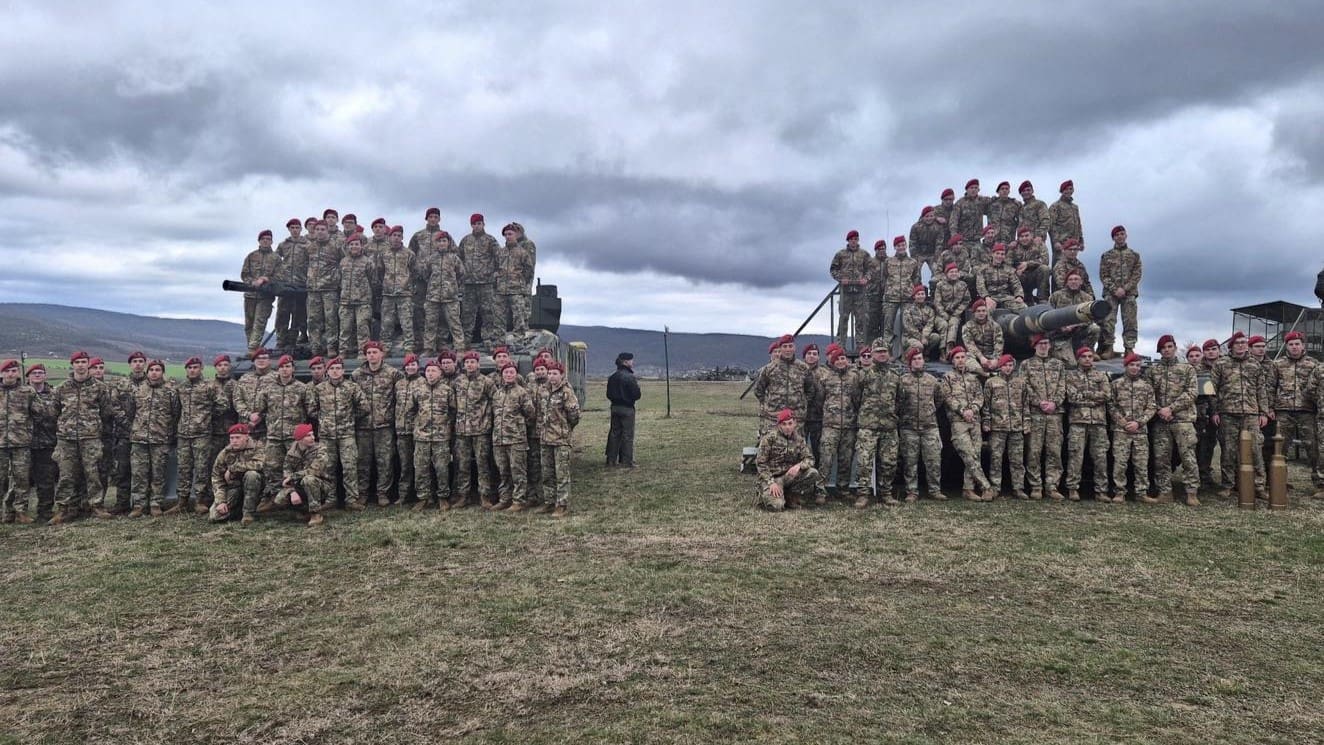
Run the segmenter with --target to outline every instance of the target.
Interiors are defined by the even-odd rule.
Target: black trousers
[[[635,410],[633,407],[612,405],[610,409],[610,427],[606,447],[606,457],[608,465],[634,465]]]

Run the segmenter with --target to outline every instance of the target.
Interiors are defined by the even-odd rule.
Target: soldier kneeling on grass
[[[334,493],[327,478],[329,467],[329,457],[323,444],[317,441],[311,424],[304,423],[296,426],[293,431],[294,441],[285,455],[283,466],[283,481],[273,503],[278,507],[289,507],[295,511],[307,514],[307,527],[316,527],[324,522],[323,510],[334,504]]]
[[[229,444],[218,454],[212,469],[212,483],[214,500],[209,512],[209,521],[222,522],[231,518],[235,510],[242,504],[243,514],[241,524],[248,525],[254,521],[258,501],[263,491],[263,470],[265,466],[264,449],[252,440],[248,424],[238,423],[228,429]]]
[[[823,478],[814,467],[814,461],[808,445],[799,433],[793,411],[784,407],[776,416],[777,426],[761,438],[756,463],[761,486],[759,505],[770,511],[780,511],[785,508],[794,509],[800,507],[802,497],[827,498]]]

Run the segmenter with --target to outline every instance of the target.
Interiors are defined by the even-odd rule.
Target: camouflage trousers
[[[541,450],[541,440],[531,435],[528,439],[529,454],[526,465],[527,473],[527,499],[530,504],[538,504],[542,503]]]
[[[1154,459],[1153,476],[1157,494],[1163,495],[1173,490],[1173,469],[1172,465],[1174,449],[1180,461],[1182,470],[1182,483],[1191,494],[1199,487],[1199,472],[1195,455],[1197,440],[1194,422],[1167,422],[1155,417],[1151,429],[1151,447]]]
[[[916,336],[906,336],[903,340],[903,346],[906,350],[916,347],[923,349],[926,356],[934,359],[942,349],[944,333],[932,332],[922,337]]]
[[[1068,490],[1079,490],[1082,485],[1085,455],[1088,451],[1093,471],[1093,493],[1097,495],[1110,494],[1108,475],[1108,454],[1110,445],[1107,424],[1069,424],[1067,441],[1068,455],[1068,464],[1065,476],[1065,485]]]
[[[943,350],[949,349],[953,346],[958,344],[959,336],[958,335],[961,323],[959,317],[953,317],[938,315],[936,326],[941,335],[942,340]]]
[[[399,504],[404,504],[409,501],[413,501],[415,497],[415,474],[414,455],[415,447],[413,434],[397,434],[395,441],[396,454],[398,463],[398,472],[397,487]]]
[[[1123,345],[1125,349],[1133,349],[1137,342],[1138,332],[1137,309],[1137,301],[1136,297],[1117,298],[1109,295],[1101,299],[1108,302],[1110,306],[1108,317],[1102,322],[1101,334],[1100,338],[1103,345],[1108,348],[1112,347],[1114,343],[1117,317],[1119,309],[1123,326]]]
[[[330,438],[322,440],[328,457],[327,476],[332,486],[339,485],[343,487],[346,504],[362,502],[358,473],[359,456],[357,439],[351,435],[338,438]],[[331,498],[333,502],[336,496],[332,494]]]
[[[776,478],[776,482],[782,486],[783,494],[779,498],[771,493],[771,484],[765,482],[761,488],[757,504],[763,508],[778,511],[783,510],[788,501],[794,505],[798,505],[801,499],[821,496],[825,495],[824,479],[817,469],[811,467],[803,469],[792,479],[783,475]]]
[[[0,447],[0,514],[7,518],[15,513],[26,514],[28,507],[32,466],[31,449],[27,447]]]
[[[872,482],[875,486],[875,493],[881,498],[888,498],[892,496],[898,467],[899,438],[895,427],[888,427],[880,429],[861,427],[856,434],[855,454],[857,469],[857,477],[862,487],[866,487]],[[873,480],[875,473],[875,464],[877,468],[876,480]]]
[[[340,349],[338,345],[340,329],[339,318],[339,291],[308,291],[306,299],[307,331],[313,354],[324,355]]]
[[[254,349],[260,345],[265,332],[266,325],[271,316],[273,304],[273,297],[260,297],[256,298],[244,297],[245,333],[249,350]]]
[[[264,480],[261,472],[253,470],[244,472],[242,478],[226,484],[222,494],[216,495],[209,510],[209,521],[214,522],[221,522],[229,519],[239,511],[241,506],[243,515],[255,515],[257,505],[263,493],[264,487]],[[221,504],[227,505],[228,512],[223,516],[218,510]]]
[[[273,498],[281,487],[284,461],[290,447],[293,443],[293,439],[281,439],[268,437],[265,442],[264,468],[263,472],[264,490],[263,498]]]
[[[997,308],[1013,311],[1021,311],[1028,307],[1024,300],[1011,296],[994,297]]]
[[[334,506],[334,491],[329,483],[318,477],[309,475],[293,481],[291,486],[282,486],[276,494],[274,501],[279,507],[291,506],[290,496],[297,491],[303,501],[303,505],[294,508],[316,514]]]
[[[116,439],[111,435],[103,435],[101,439],[102,447],[101,455],[98,459],[97,468],[102,486],[96,493],[89,492],[91,501],[100,505],[104,500],[105,492],[114,485],[115,477],[115,449]],[[123,493],[126,508],[128,492],[127,487]],[[81,473],[79,477],[81,485]]]
[[[212,493],[210,475],[214,464],[221,451],[228,443],[228,435],[224,433],[212,433],[210,437],[210,452],[207,460],[203,478],[205,479],[203,494],[207,504],[213,501],[215,497]]]
[[[163,443],[145,443],[133,442],[131,447],[132,499],[132,507],[160,507],[165,495],[167,462],[170,449],[170,445]]]
[[[397,338],[397,326],[402,338],[402,348],[407,352],[413,351],[415,344],[412,297],[405,295],[398,296],[383,296],[381,308],[381,330],[379,335],[384,347],[389,350],[394,346]]]
[[[901,335],[898,325],[901,312],[904,306],[903,302],[883,300],[880,304],[879,309],[878,338],[882,338],[889,349],[893,346],[895,339]]]
[[[416,342],[414,351],[421,352],[427,351],[427,338],[426,314],[428,305],[426,295],[427,281],[417,281],[411,299],[411,313],[413,334]]]
[[[1220,427],[1223,437],[1222,442],[1226,444],[1221,459],[1221,469],[1223,480],[1235,485],[1239,454],[1239,432],[1244,430],[1252,433],[1252,454],[1254,465],[1254,482],[1257,493],[1263,493],[1265,489],[1265,467],[1262,448],[1262,435],[1258,422],[1258,415],[1248,415],[1220,413]]]
[[[1062,453],[1063,437],[1061,416],[1030,413],[1025,416],[1028,429],[1026,440],[1027,475],[1031,492],[1038,494],[1056,491],[1062,476]]]
[[[492,473],[488,466],[491,459],[491,442],[490,433],[481,435],[457,436],[456,441],[457,469],[455,489],[459,497],[467,499],[471,491],[473,481],[471,469],[476,470],[479,496],[481,500],[490,500],[493,495]]]
[[[1010,471],[1011,487],[1014,494],[1023,495],[1025,490],[1026,475],[1024,451],[1025,437],[1024,432],[992,431],[987,434],[990,453],[990,461],[989,476],[992,488],[995,493],[1001,493],[1004,467],[1004,458]]]
[[[820,448],[823,426],[821,418],[818,419],[808,420],[803,424],[804,436],[814,458],[814,463],[821,463],[821,452]],[[766,432],[760,431],[759,441]]]
[[[449,500],[451,493],[449,483],[449,467],[451,460],[451,445],[449,440],[427,441],[415,439],[413,457],[414,467],[415,491],[418,502],[424,504]]]
[[[96,438],[77,440],[58,440],[54,453],[59,473],[56,491],[56,503],[61,511],[76,510],[87,504],[101,506],[103,497],[102,484],[98,468],[102,453],[102,441]]]
[[[950,444],[963,463],[963,489],[971,490],[977,486],[982,490],[991,486],[990,481],[984,472],[981,461],[982,441],[980,426],[977,417],[975,422],[967,422],[957,414],[950,418]]]
[[[345,356],[351,358],[357,356],[358,351],[363,344],[371,339],[371,304],[340,304],[339,309],[339,341],[338,350]]]
[[[527,478],[528,444],[524,443],[516,445],[496,445],[492,446],[498,476],[497,495],[500,501],[527,504]]]
[[[1134,489],[1137,496],[1147,495],[1149,487],[1149,458],[1150,452],[1148,432],[1143,426],[1135,433],[1128,433],[1123,428],[1114,427],[1112,451],[1113,455],[1113,480],[1116,494],[1124,496],[1127,490],[1127,477],[1128,465],[1134,470]]]
[[[478,338],[486,342],[491,342],[499,338],[503,332],[499,326],[499,313],[496,303],[494,285],[490,283],[471,284],[467,282],[464,286],[464,295],[461,304],[461,317],[465,344],[476,333]]]
[[[846,489],[851,482],[851,463],[855,442],[855,430],[824,425],[821,441],[822,460],[816,461],[824,478],[840,489]]]
[[[379,505],[388,504],[395,485],[395,476],[393,468],[393,458],[395,454],[394,431],[388,427],[356,430],[357,451],[358,457],[357,471],[358,491],[362,499],[366,500],[374,493]],[[371,490],[374,474],[375,470],[375,492]]]
[[[907,494],[919,494],[919,463],[923,461],[926,479],[927,492],[931,497],[940,493],[940,467],[942,447],[939,430],[935,428],[920,430],[903,428],[899,431],[902,461],[904,465],[906,488]]]
[[[207,436],[177,439],[177,454],[178,468],[177,491],[180,504],[187,504],[191,499],[198,504],[205,503],[208,494],[210,477],[210,467],[214,456],[211,447],[211,438]]]
[[[425,312],[425,328],[423,344],[424,349],[430,356],[446,348],[458,351],[465,350],[468,346],[463,330],[461,304],[457,301],[450,302],[427,302]]]
[[[1280,410],[1275,413],[1279,433],[1283,436],[1283,447],[1285,456],[1293,440],[1300,442],[1305,450],[1313,484],[1317,487],[1324,485],[1324,475],[1321,471],[1321,462],[1317,449],[1319,440],[1317,430],[1319,423],[1314,412],[1295,410]]]
[[[942,276],[943,272],[943,268],[938,262],[938,250],[930,253],[912,252],[912,257],[916,259],[919,265],[922,280],[924,268],[927,267],[929,272],[930,278],[936,278]]]
[[[567,507],[570,496],[571,478],[570,471],[571,447],[567,445],[549,445],[543,444],[541,448],[542,493],[544,503]]]
[[[499,294],[495,295],[497,310],[497,318],[503,329],[517,333],[528,332],[530,315],[530,296],[526,293],[518,294]]]
[[[130,503],[132,469],[131,454],[131,445],[127,437],[121,437],[117,435],[114,439],[111,468],[111,477],[104,482],[107,492],[112,485],[116,488],[116,505],[122,507],[128,507]]]
[[[294,347],[300,334],[307,334],[307,307],[305,298],[278,297],[276,301],[275,330],[279,345],[283,349],[290,349]]]
[[[857,287],[851,288],[841,287],[838,296],[839,301],[836,340],[839,345],[846,346],[847,333],[850,329],[850,322],[854,320],[854,336],[855,348],[861,348],[866,342],[868,326],[868,307],[866,294]]]

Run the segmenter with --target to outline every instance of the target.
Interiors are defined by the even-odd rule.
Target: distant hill
[[[15,355],[25,351],[29,356],[62,357],[79,348],[109,359],[122,359],[135,349],[143,349],[149,356],[178,361],[194,354],[211,355],[242,350],[246,346],[241,324],[222,321],[162,318],[51,304],[0,303],[0,355]],[[708,333],[671,333],[670,355],[672,376],[686,372],[732,366],[754,370],[766,362],[769,338],[736,334]],[[636,355],[636,371],[643,376],[660,376],[664,368],[663,332],[609,327],[562,325],[560,336],[565,341],[582,341],[589,345],[589,374],[605,375],[614,370],[613,361],[618,352],[629,351]],[[801,345],[813,341],[824,347],[828,338],[821,336],[805,336],[800,339]]]

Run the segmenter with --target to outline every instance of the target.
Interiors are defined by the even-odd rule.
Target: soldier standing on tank
[[[983,402],[983,389],[979,377],[966,368],[966,353],[963,347],[957,346],[952,349],[950,357],[953,368],[943,377],[942,384],[938,389],[938,396],[947,410],[952,448],[963,462],[963,497],[969,501],[992,501],[994,496],[989,480],[983,471],[980,456],[982,450],[981,417]]]
[[[1074,181],[1066,180],[1059,187],[1060,198],[1047,210],[1048,232],[1052,248],[1052,263],[1056,265],[1061,249],[1061,244],[1067,240],[1074,238],[1083,246],[1084,242],[1082,225],[1078,206],[1074,203]]]
[[[882,334],[882,291],[885,278],[885,264],[888,258],[886,240],[881,239],[874,242],[874,252],[868,263],[868,280],[864,290],[864,315],[867,319],[866,340],[866,347]]]
[[[919,465],[922,460],[925,471],[928,498],[945,501],[946,497],[940,490],[941,441],[937,418],[939,380],[925,371],[924,353],[917,347],[912,347],[904,355],[908,371],[901,378],[897,391],[897,409],[900,423],[899,438],[906,485],[906,502],[916,502],[919,497]]]
[[[1051,342],[1043,333],[1033,337],[1034,356],[1022,364],[1020,374],[1026,379],[1027,467],[1032,499],[1043,499],[1045,492],[1053,500],[1065,499],[1058,489],[1062,474],[1061,456],[1063,441],[1061,408],[1065,400],[1066,388],[1066,369],[1061,360],[1050,358]]]
[[[466,343],[471,339],[476,338],[487,345],[494,345],[500,335],[494,286],[494,282],[497,271],[497,256],[499,248],[495,238],[485,232],[485,220],[482,214],[476,213],[470,216],[471,233],[462,238],[459,245],[459,254],[463,264],[464,288],[461,302],[462,324]]]
[[[1117,314],[1120,309],[1123,326],[1123,344],[1126,353],[1133,351],[1138,337],[1137,306],[1138,288],[1142,275],[1142,263],[1138,254],[1127,245],[1127,232],[1123,226],[1117,225],[1111,231],[1114,247],[1105,252],[1100,261],[1100,278],[1105,299],[1110,305],[1109,316],[1103,321],[1100,342],[1100,356],[1103,360],[1112,358]]]
[[[839,303],[836,342],[845,347],[850,320],[854,319],[855,331],[854,341],[857,347],[864,345],[868,327],[867,308],[865,300],[865,289],[870,280],[869,263],[870,257],[860,250],[858,230],[850,230],[846,235],[846,247],[835,253],[830,265],[830,275],[839,285]]]
[[[298,218],[291,218],[286,225],[290,235],[278,245],[275,251],[279,261],[279,268],[276,279],[285,286],[303,287],[306,281],[310,239],[302,234],[302,224]],[[282,349],[293,350],[302,336],[306,338],[307,315],[306,308],[306,298],[283,295],[276,298],[276,311],[275,330],[277,342]]]
[[[257,287],[264,287],[279,275],[281,259],[272,249],[273,233],[269,230],[261,230],[258,235],[258,248],[247,255],[242,266],[240,276],[244,283]],[[264,334],[266,324],[271,314],[273,302],[272,295],[256,291],[246,291],[244,295],[245,334],[250,351],[260,345]]]
[[[418,259],[403,246],[403,226],[390,227],[385,248],[377,259],[381,275],[381,340],[385,349],[394,349],[397,338],[401,339],[401,353],[413,353],[415,346],[413,323],[413,294],[415,289]]]
[[[986,205],[986,213],[989,219],[989,224],[997,229],[996,241],[1005,244],[1010,243],[1015,240],[1022,204],[1009,196],[1011,187],[1007,180],[999,183],[995,191],[997,196]]]
[[[952,235],[957,232],[954,227],[952,220],[952,214],[955,204],[955,193],[950,187],[941,191],[939,203],[933,208],[936,216],[935,221],[942,226],[945,231],[940,247],[946,244]],[[939,260],[939,265],[946,263]]]
[[[416,352],[426,352],[426,319],[427,297],[427,279],[422,273],[424,265],[433,252],[433,239],[440,230],[441,213],[438,207],[429,207],[425,213],[425,226],[413,234],[408,244],[408,248],[415,258],[415,264],[417,271],[416,282],[413,294],[413,332],[416,343]]]
[[[880,503],[890,506],[899,504],[893,493],[898,464],[898,437],[897,390],[900,383],[900,375],[883,361],[890,352],[889,346],[880,339],[875,341],[872,350],[864,350],[861,354],[862,365],[857,377],[859,407],[857,413],[857,436],[855,450],[857,477],[861,487],[854,506],[861,509],[868,506],[870,482],[877,484],[873,492]],[[864,351],[873,351],[868,364],[864,364]],[[877,479],[873,482],[875,463],[877,467]]]
[[[1125,374],[1112,382],[1111,418],[1113,427],[1113,474],[1114,490],[1111,501],[1115,503],[1125,502],[1128,465],[1133,469],[1136,500],[1145,503],[1155,503],[1159,500],[1148,495],[1149,481],[1149,448],[1148,424],[1157,411],[1153,387],[1142,373],[1142,359],[1133,353],[1124,358]]]
[[[312,226],[313,237],[308,249],[306,310],[309,341],[314,354],[333,357],[337,355],[339,344],[340,265],[343,255],[340,244],[331,240],[327,222],[319,221]]]
[[[1155,394],[1156,412],[1151,429],[1151,446],[1155,462],[1153,472],[1157,499],[1161,502],[1172,502],[1175,497],[1173,482],[1172,465],[1174,449],[1181,464],[1187,505],[1198,506],[1198,467],[1195,453],[1197,442],[1195,429],[1196,397],[1197,392],[1195,370],[1178,358],[1174,336],[1165,334],[1158,340],[1157,349],[1161,356],[1157,364],[1150,365],[1146,373]]]
[[[530,299],[534,274],[534,261],[519,239],[519,231],[511,224],[504,227],[502,232],[506,242],[504,248],[497,253],[496,300],[498,326],[503,330],[522,335],[527,332],[530,313]]]
[[[1068,499],[1075,502],[1081,499],[1080,488],[1084,471],[1084,455],[1088,450],[1093,468],[1093,497],[1096,501],[1109,502],[1111,498],[1108,480],[1108,458],[1109,444],[1107,404],[1112,398],[1112,390],[1107,374],[1094,368],[1094,354],[1092,349],[1082,345],[1076,350],[1077,368],[1068,372],[1066,386],[1068,409],[1068,463],[1065,479]]]
[[[1026,479],[1024,449],[1026,431],[1025,412],[1025,378],[1015,374],[1016,362],[1012,355],[1004,354],[997,361],[998,373],[985,381],[982,427],[988,441],[990,453],[990,492],[993,497],[1001,495],[1004,456],[1010,471],[1012,491],[1015,499],[1026,499],[1025,486]]]
[[[371,339],[371,303],[376,287],[380,286],[379,266],[363,252],[362,238],[352,234],[345,241],[350,254],[341,260],[339,268],[340,283],[339,287],[340,349],[346,357],[354,356],[354,351]]]
[[[1022,200],[1022,204],[1018,217],[1018,231],[1023,228],[1028,228],[1033,236],[1047,241],[1049,229],[1048,205],[1035,197],[1033,184],[1028,180],[1024,180],[1017,188]]]
[[[952,233],[959,233],[965,236],[979,236],[983,233],[985,216],[992,198],[979,195],[980,183],[978,179],[970,179],[965,185],[965,194],[955,202],[950,217],[949,226]]]
[[[938,221],[939,216],[933,206],[926,206],[921,210],[920,219],[912,225],[909,235],[909,243],[912,255],[918,264],[927,265],[931,276],[938,274],[940,269],[936,262],[939,253],[945,246],[948,235],[946,225]],[[917,279],[910,284],[917,284],[921,280]]]
[[[461,290],[464,285],[464,269],[454,244],[447,232],[441,231],[434,236],[432,244],[435,248],[429,249],[419,266],[419,272],[425,283],[426,308],[424,342],[425,356],[434,354],[441,349],[451,348],[462,353],[468,346],[462,324]],[[443,340],[443,328],[446,332]]]
[[[896,236],[893,241],[894,255],[885,259],[881,266],[882,275],[879,279],[880,287],[880,306],[879,337],[885,340],[886,345],[890,350],[896,337],[898,317],[903,309],[912,299],[912,288],[921,284],[920,260],[907,255],[907,245],[903,236]]]

